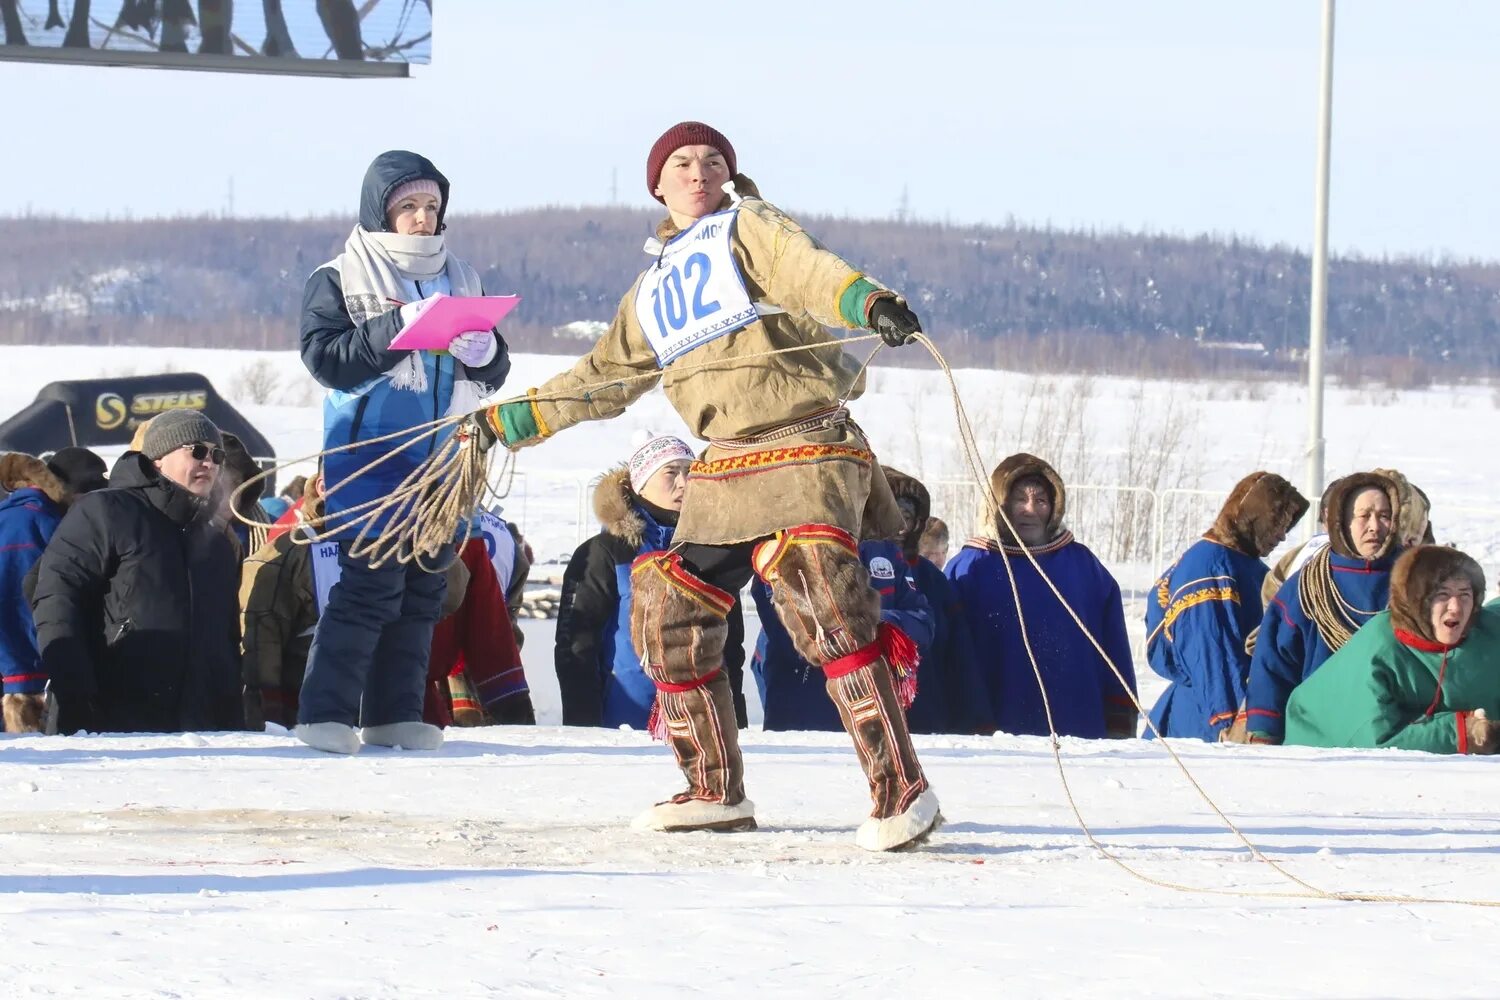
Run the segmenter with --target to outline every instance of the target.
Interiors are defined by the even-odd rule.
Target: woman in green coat
[[[1495,753],[1500,747],[1500,600],[1480,608],[1485,591],[1484,574],[1476,561],[1455,549],[1427,544],[1410,550],[1399,559],[1392,572],[1389,609],[1369,620],[1323,667],[1294,690],[1288,703],[1285,743],[1319,747],[1396,748],[1441,753]]]

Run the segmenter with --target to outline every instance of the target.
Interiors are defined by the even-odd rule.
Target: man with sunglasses
[[[167,732],[243,728],[243,710],[240,696],[238,588],[239,562],[231,538],[214,518],[216,484],[225,458],[221,431],[200,411],[169,410],[153,419],[141,437],[139,450],[124,453],[113,468],[108,488],[86,495],[70,508],[40,561],[33,604],[43,668],[59,706],[59,732]]]

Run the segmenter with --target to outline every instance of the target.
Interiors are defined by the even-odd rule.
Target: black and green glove
[[[919,319],[900,299],[887,296],[877,299],[869,308],[869,326],[872,331],[880,335],[887,346],[897,347],[911,343],[915,334],[922,333],[922,328]]]

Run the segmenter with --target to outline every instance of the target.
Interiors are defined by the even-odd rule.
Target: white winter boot
[[[443,743],[443,733],[442,728],[418,721],[406,721],[362,728],[360,736],[365,744],[413,750],[431,751],[439,749]]]
[[[680,795],[657,804],[641,813],[633,820],[632,827],[636,829],[675,832],[705,831],[734,832],[755,830],[754,803],[745,798],[733,805],[690,798]]]
[[[353,727],[335,722],[320,722],[308,724],[298,724],[292,732],[299,740],[310,747],[324,752],[349,755],[357,753],[362,745]]]
[[[891,851],[920,842],[937,829],[942,821],[938,800],[930,786],[922,792],[902,814],[882,819],[871,817],[866,819],[857,832],[856,843],[860,848],[871,851]]]

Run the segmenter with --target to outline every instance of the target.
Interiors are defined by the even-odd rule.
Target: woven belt
[[[723,449],[746,449],[814,431],[831,429],[851,423],[848,410],[842,407],[834,407],[826,410],[753,436],[730,439],[709,439],[714,446]]]

